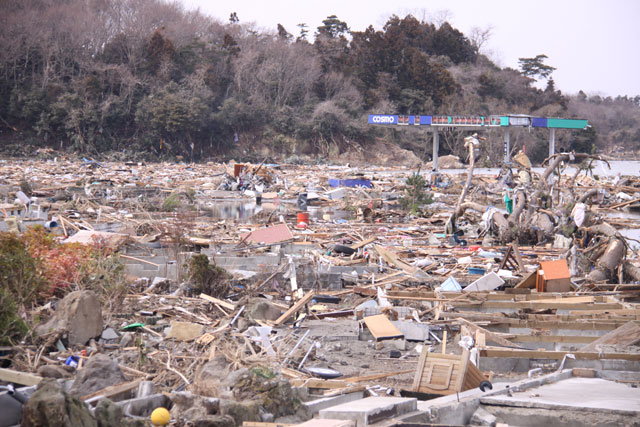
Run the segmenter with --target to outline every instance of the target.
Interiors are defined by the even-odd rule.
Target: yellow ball
[[[167,409],[163,407],[159,407],[154,410],[151,415],[151,421],[154,426],[164,426],[170,422],[170,413]]]

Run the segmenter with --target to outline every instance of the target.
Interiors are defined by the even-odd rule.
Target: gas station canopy
[[[494,115],[486,116],[464,115],[455,115],[451,116],[441,115],[397,115],[371,114],[368,118],[368,124],[389,125],[411,125],[430,126],[434,128],[449,128],[449,127],[478,129],[485,128],[514,127],[528,127],[549,128],[572,129],[585,129],[588,125],[588,121],[584,119],[571,119],[555,118],[537,117],[525,115]]]

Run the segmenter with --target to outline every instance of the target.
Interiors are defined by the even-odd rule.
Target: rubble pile
[[[577,155],[559,154],[544,169],[535,169],[522,153],[499,174],[474,174],[473,161],[467,171],[423,172],[403,168],[256,164],[155,164],[52,160],[0,161],[0,263],[2,336],[0,382],[15,386],[25,402],[17,401],[11,389],[0,395],[0,424],[86,426],[155,425],[302,425],[318,417],[323,425],[370,425],[392,418],[425,423],[453,423],[444,410],[425,410],[448,395],[505,393],[511,383],[553,376],[617,378],[615,372],[626,371],[626,384],[640,384],[640,267],[637,236],[640,219],[633,211],[640,205],[639,175],[592,175],[591,156],[568,168]],[[455,423],[497,423],[502,415],[477,400],[475,410]]]

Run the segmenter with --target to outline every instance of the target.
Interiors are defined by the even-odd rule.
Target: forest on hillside
[[[544,52],[535,58],[522,58],[520,70],[499,67],[481,52],[490,32],[478,30],[467,36],[446,22],[434,23],[392,15],[381,30],[352,31],[347,23],[332,14],[320,23],[302,23],[294,30],[278,25],[271,33],[244,22],[234,12],[225,23],[196,11],[185,10],[179,3],[156,0],[3,0],[0,4],[0,142],[4,153],[46,147],[97,156],[108,153],[126,158],[207,160],[238,155],[237,147],[268,147],[274,158],[295,159],[298,155],[330,160],[349,150],[364,152],[379,139],[413,151],[421,160],[429,160],[430,145],[428,133],[375,127],[367,124],[368,113],[427,114],[532,114],[548,117],[587,118],[592,126],[584,131],[558,131],[557,149],[613,153],[622,149],[628,152],[640,150],[640,97],[609,97],[584,94],[567,95],[556,89]],[[533,129],[511,134],[513,150],[524,147],[535,161],[545,158],[547,132]],[[489,139],[482,152],[483,162],[498,164],[502,156],[501,135],[488,130]],[[461,132],[446,132],[441,139],[441,152],[463,154]],[[534,87],[537,78],[547,82],[545,90]],[[243,151],[250,161],[252,153]]]

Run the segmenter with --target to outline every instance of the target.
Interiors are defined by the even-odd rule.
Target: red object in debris
[[[307,212],[299,212],[297,215],[297,227],[300,228],[307,228],[309,223],[309,213]]]

